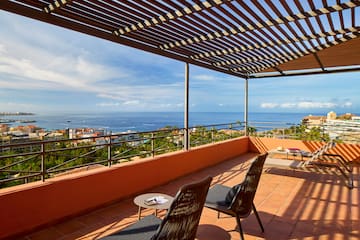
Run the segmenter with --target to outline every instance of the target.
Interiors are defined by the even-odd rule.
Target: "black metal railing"
[[[40,180],[45,181],[45,179],[60,175],[91,168],[109,166],[127,161],[132,161],[138,158],[153,157],[157,155],[180,150],[183,150],[184,129],[180,128],[166,128],[161,130],[144,132],[135,132],[103,135],[93,137],[53,139],[25,141],[18,143],[8,143],[0,145],[0,187],[5,187]],[[194,126],[189,129],[189,136],[191,143],[191,147],[225,140],[243,135],[243,124],[240,122],[202,126]]]
[[[0,188],[40,180],[44,181],[48,178],[96,167],[110,167],[114,164],[129,161],[133,161],[139,158],[152,157],[157,155],[184,149],[184,133],[189,132],[190,148],[202,145],[221,141],[245,135],[245,123],[239,122],[199,126],[192,126],[186,131],[182,128],[165,128],[161,130],[144,132],[131,132],[79,138],[62,138],[38,140],[27,140],[3,143],[0,147]],[[351,143],[360,143],[360,127],[354,130],[354,126],[342,128],[341,126],[332,127],[324,125],[315,127],[279,122],[249,122],[247,133],[252,136],[304,140],[318,140],[327,141],[331,132],[337,132],[336,138],[338,141],[351,140]]]

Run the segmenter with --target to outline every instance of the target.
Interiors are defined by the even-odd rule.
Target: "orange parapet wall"
[[[105,204],[119,200],[173,180],[177,178],[243,154],[248,152],[249,142],[248,136],[194,148],[188,151],[182,151],[161,155],[154,158],[142,159],[131,162],[118,164],[111,167],[103,167],[83,172],[66,175],[41,182],[32,183],[0,190],[0,217],[1,221],[0,234],[0,239],[15,236],[34,229],[96,208]]]
[[[296,140],[284,139],[266,138],[250,137],[249,146],[249,151],[258,152],[262,153],[274,149],[278,147],[287,148],[298,148],[305,151],[313,152],[324,144],[326,143],[322,142],[308,141]],[[329,153],[341,155],[345,160],[351,161],[360,162],[360,144],[346,144],[340,143],[335,145],[335,147],[330,150]]]

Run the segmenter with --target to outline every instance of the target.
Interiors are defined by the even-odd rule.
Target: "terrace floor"
[[[255,199],[256,206],[265,228],[265,233],[262,233],[253,214],[242,220],[242,224],[246,240],[259,239],[360,239],[360,190],[359,186],[360,174],[360,168],[358,164],[354,169],[354,189],[350,190],[345,186],[340,177],[325,173],[298,171],[265,167]],[[57,239],[65,240],[72,239],[79,239],[83,240],[99,238],[117,231],[131,223],[137,221],[137,207],[133,202],[133,198],[129,198],[88,213],[42,229],[18,238],[22,240]],[[212,184],[220,183],[230,186],[241,182],[251,159],[256,155],[250,153],[178,179],[167,184],[149,190],[149,192],[162,192],[174,196],[181,185],[203,178],[208,175],[214,176]],[[222,215],[217,220],[217,212],[204,208],[198,231],[197,240],[213,240],[240,239],[238,231],[234,231],[236,225],[236,219]],[[142,215],[153,214],[151,210],[144,210]]]

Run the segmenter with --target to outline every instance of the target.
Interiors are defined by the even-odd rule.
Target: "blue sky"
[[[184,63],[116,44],[5,12],[0,10],[0,111],[23,111],[39,113],[60,112],[161,111],[184,111]],[[360,113],[360,97],[359,90],[360,72],[354,73],[319,75],[300,77],[272,78],[249,80],[249,112],[303,112],[309,114],[326,113],[332,110],[341,113],[349,112]],[[239,78],[190,65],[190,111],[223,111],[242,112],[244,108],[244,80]]]

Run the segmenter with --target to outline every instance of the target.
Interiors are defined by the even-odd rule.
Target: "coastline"
[[[160,129],[168,126],[172,127],[181,128],[184,126],[184,112],[109,112],[107,113],[78,113],[40,114],[27,115],[26,119],[21,115],[11,117],[11,122],[1,123],[4,124],[9,124],[9,127],[14,127],[32,125],[47,131],[80,128],[105,129],[107,131],[115,132],[138,131],[151,131]],[[249,112],[249,125],[271,125],[277,128],[289,128],[290,126],[299,125],[305,117],[311,115],[307,113],[299,113]],[[190,127],[232,123],[243,122],[244,116],[244,112],[190,112],[189,117],[189,125]],[[315,114],[322,115],[326,116],[326,114]],[[1,121],[5,118],[0,118]]]
[[[106,129],[113,132],[136,131],[141,131],[156,130],[168,126],[181,128],[184,124],[184,116],[183,112],[117,112],[115,113],[83,113],[53,114],[49,115],[45,114],[35,114],[27,117],[27,121],[32,124],[36,122],[35,126],[48,130],[56,130],[72,128],[87,128]],[[189,125],[193,126],[232,123],[239,122],[243,122],[244,114],[240,112],[190,112],[189,117]],[[249,123],[258,122],[275,122],[284,127],[291,125],[295,125],[300,123],[302,119],[307,114],[301,113],[249,113]],[[11,117],[15,121],[9,127],[15,127],[21,125],[27,125],[23,122],[19,122],[23,118]]]

